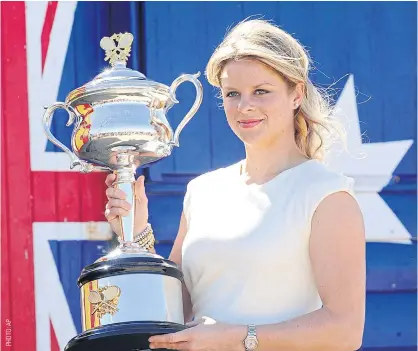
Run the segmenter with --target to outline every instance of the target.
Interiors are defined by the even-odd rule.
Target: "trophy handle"
[[[170,87],[170,98],[174,103],[178,103],[178,100],[176,99],[175,92],[179,85],[186,81],[189,81],[193,83],[196,89],[196,98],[192,107],[179,124],[174,133],[172,144],[178,147],[179,145],[179,136],[182,130],[185,126],[196,113],[202,101],[203,95],[203,90],[201,82],[197,79],[200,75],[200,72],[193,75],[191,74],[186,74],[182,75],[175,79]]]
[[[89,172],[93,170],[93,165],[81,160],[51,133],[50,128],[51,120],[55,110],[61,108],[66,110],[69,115],[69,118],[65,126],[70,126],[74,121],[75,117],[75,113],[68,108],[66,104],[60,102],[56,102],[56,103],[48,107],[44,113],[43,118],[43,127],[46,135],[49,140],[54,144],[63,150],[71,159],[70,168],[71,169],[78,165],[81,167],[81,172],[85,173]]]

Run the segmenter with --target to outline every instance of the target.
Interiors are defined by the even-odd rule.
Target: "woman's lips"
[[[256,126],[262,122],[263,120],[245,120],[241,121],[238,121],[239,125],[243,128],[252,128]]]

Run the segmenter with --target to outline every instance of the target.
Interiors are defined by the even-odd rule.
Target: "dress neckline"
[[[236,163],[233,168],[234,172],[238,177],[241,184],[248,187],[263,188],[276,181],[285,177],[309,164],[313,163],[318,161],[315,159],[309,159],[287,169],[286,169],[279,173],[271,179],[265,182],[258,184],[259,183],[254,183],[248,184],[243,180],[242,175],[242,168],[244,161],[245,163],[245,158],[237,163]]]

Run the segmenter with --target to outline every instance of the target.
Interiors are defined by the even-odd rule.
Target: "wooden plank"
[[[200,71],[201,75],[199,79],[203,86],[203,100],[197,112],[192,119],[184,128],[180,136],[180,147],[176,148],[172,156],[174,160],[174,172],[186,174],[199,172],[203,169],[209,169],[211,165],[212,144],[210,138],[210,132],[211,128],[207,108],[211,101],[210,88],[204,76],[205,65],[201,57],[209,57],[212,48],[206,43],[207,34],[203,31],[197,29],[201,26],[205,13],[202,9],[203,4],[198,2],[179,2],[169,7],[172,27],[175,31],[170,31],[171,40],[169,49],[171,53],[171,80],[176,78],[183,73],[194,74]],[[192,106],[196,97],[196,89],[191,83],[185,82],[179,86],[176,92],[177,98],[180,103],[174,106],[168,113],[168,120],[175,130]],[[184,21],[185,16],[188,20]]]
[[[106,189],[105,182],[106,173],[92,173],[94,174],[83,175],[81,174],[79,178],[80,189],[80,193],[84,193],[80,198],[80,222],[95,221],[106,221],[104,214],[105,209],[105,205],[107,201],[105,194]]]
[[[59,345],[54,328],[52,324],[52,321],[50,321],[50,327],[51,343],[51,347],[50,351],[60,351]]]
[[[200,18],[197,11],[200,5],[191,3],[183,4],[178,3],[174,5],[167,3],[162,4],[144,3],[144,9],[145,13],[146,63],[147,78],[158,81],[170,86],[173,80],[183,73],[193,74],[199,71],[203,74],[205,68],[199,56],[211,50],[208,46],[203,44],[202,35],[198,30],[189,30],[193,28],[199,28]],[[210,169],[210,148],[209,133],[210,127],[205,105],[208,99],[204,93],[204,100],[197,113],[185,127],[180,136],[180,147],[174,149],[171,156],[150,168],[150,175],[152,180],[162,180],[162,175],[168,173],[200,173],[202,169]],[[191,107],[196,97],[195,89],[191,83],[185,83],[178,87],[176,94],[180,103],[175,105],[168,113],[167,118],[171,126],[175,130],[180,122]],[[205,93],[208,89],[203,75],[198,79],[204,84]],[[177,30],[160,30],[166,26]],[[186,15],[189,21],[183,21]]]
[[[401,175],[412,175],[416,177],[417,147],[416,143],[417,139],[417,51],[415,48],[417,41],[417,3],[398,2],[391,4],[384,4],[380,12],[381,24],[376,30],[382,29],[377,33],[386,42],[390,42],[390,49],[383,45],[376,45],[377,57],[384,57],[385,61],[377,59],[376,62],[379,66],[381,74],[373,78],[382,84],[379,88],[385,96],[390,97],[382,100],[383,107],[382,122],[385,140],[395,140],[412,139],[416,141],[395,171]],[[402,93],[392,84],[383,83],[401,81],[404,87],[408,87]],[[407,53],[402,61],[402,66],[397,64],[400,52]],[[395,64],[398,69],[387,69]]]
[[[74,323],[79,334],[81,331],[81,317],[80,294],[77,284],[77,280],[83,267],[82,264],[83,260],[82,253],[83,244],[82,241],[61,241],[56,243],[54,256],[59,257],[59,265],[57,261],[57,265],[60,281],[62,285],[64,293],[67,299]]]
[[[382,243],[367,243],[366,249],[367,265],[367,292],[392,293],[396,293],[408,291],[413,292],[417,292],[417,248],[416,244],[411,245]]]
[[[10,250],[10,234],[8,209],[9,205],[9,194],[7,172],[6,144],[3,135],[5,128],[6,121],[2,117],[1,122],[2,137],[1,138],[1,255],[1,303],[2,307],[1,312],[1,324],[2,328],[1,335],[2,344],[4,341],[4,347],[12,347],[8,345],[13,345],[13,322],[11,306],[11,279],[10,275],[11,265],[11,259],[9,254]],[[1,72],[3,69],[3,60],[1,60],[0,75],[0,86],[6,86],[2,80]],[[1,89],[1,97],[0,101],[3,100],[4,89]],[[3,10],[3,2],[0,6]],[[5,11],[1,11],[1,15],[3,15]],[[3,17],[1,23],[4,24]]]
[[[1,325],[2,329],[0,334],[2,342],[5,348],[12,349],[13,341],[13,321],[11,307],[11,283],[10,279],[11,261],[9,254],[10,248],[9,238],[10,234],[8,209],[9,203],[9,190],[7,186],[7,160],[6,145],[4,135],[6,121],[3,117],[3,102],[6,83],[2,74],[5,68],[4,56],[1,54],[0,63],[0,85],[1,89],[0,106],[0,110],[2,114],[1,123],[1,196],[1,247],[1,303],[2,307],[1,312]],[[6,13],[4,3],[0,3],[0,31],[2,34],[5,30],[4,26]],[[4,50],[2,45],[0,52]]]
[[[417,305],[416,293],[409,292],[403,293],[390,293],[386,294],[378,293],[368,293],[366,303],[366,320],[363,347],[372,347],[376,348],[393,347],[407,347],[416,346],[417,336],[417,321],[416,317]]]
[[[146,65],[144,73],[148,79],[168,85],[175,78],[172,72],[173,68],[172,51],[170,42],[172,42],[171,34],[171,30],[167,31],[164,28],[172,28],[171,23],[171,16],[169,10],[169,4],[166,3],[161,6],[156,6],[149,2],[144,3],[144,18],[143,27],[145,30],[145,42],[140,46],[145,49]],[[150,177],[154,180],[161,180],[162,173],[172,173],[174,169],[174,157],[168,157],[158,163],[153,165],[149,170]],[[169,116],[169,121],[172,121]]]
[[[80,188],[79,183],[80,175],[76,173],[65,172],[63,173],[57,173],[56,177],[57,219],[60,222],[80,222]]]
[[[411,235],[415,240],[417,237],[417,199],[416,192],[410,191],[406,192],[397,190],[395,185],[393,191],[388,191],[387,192],[385,188],[380,194],[384,201],[389,205],[391,209],[396,215]]]
[[[152,223],[155,234],[157,240],[174,240],[177,234],[182,208],[183,200],[183,196],[170,194],[171,195],[153,195],[149,196],[149,221]]]
[[[78,222],[80,219],[80,191],[79,174],[74,172],[56,172],[56,192],[55,192],[57,207],[56,217],[58,222]],[[84,42],[82,47],[76,45],[82,40],[76,30],[80,21],[74,21],[73,28],[68,46],[67,54],[64,65],[62,77],[59,88],[57,100],[64,101],[69,92],[85,83],[76,81],[76,71],[79,70],[83,73],[85,70],[82,64],[77,66],[77,61],[83,60],[85,65],[91,60],[85,60],[85,57],[89,57],[90,50],[91,45],[88,45]],[[71,138],[75,125],[66,126],[68,116],[66,111],[60,111],[61,114],[56,113],[53,119],[55,123],[55,137],[65,145],[71,149]],[[68,158],[68,171],[70,164],[70,158]],[[76,17],[80,9],[78,8],[75,15]],[[56,151],[63,152],[61,149]]]
[[[56,221],[57,205],[57,200],[55,195],[56,191],[56,173],[52,172],[32,172],[31,177],[32,177],[33,195],[33,222]]]
[[[6,166],[5,171],[7,186],[10,195],[8,199],[8,241],[9,247],[8,256],[13,259],[10,263],[10,295],[14,297],[11,301],[11,318],[13,325],[13,350],[35,350],[35,320],[34,291],[32,231],[31,210],[31,183],[30,168],[29,141],[27,89],[26,51],[25,2],[2,3],[2,86],[8,89],[2,89],[4,129],[2,134],[4,138]]]
[[[243,144],[229,127],[224,110],[222,106],[222,100],[219,96],[220,94],[219,90],[208,85],[208,87],[205,91],[206,95],[209,95],[207,107],[209,111],[210,125],[210,137],[212,146],[211,163],[211,170],[229,165],[245,157]],[[219,7],[209,3],[206,4],[205,12],[209,18],[217,18],[217,25],[213,25],[209,22],[204,20],[207,44],[206,45],[211,49],[204,61],[202,59],[202,65],[206,65],[216,47],[221,43],[226,34],[228,29],[239,23],[243,19],[245,18],[243,2],[225,2]]]

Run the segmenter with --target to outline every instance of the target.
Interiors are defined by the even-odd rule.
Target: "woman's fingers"
[[[180,342],[176,343],[150,343],[150,349],[164,349],[181,351],[190,349],[190,346],[188,342]]]
[[[105,216],[107,220],[111,225],[113,231],[119,235],[120,231],[120,220],[117,220],[119,216],[128,216],[132,210],[132,205],[128,202],[127,195],[123,190],[114,185],[118,175],[113,174],[109,174],[106,178],[105,182],[108,187],[105,192],[108,199],[105,211]],[[145,190],[145,177],[140,175],[134,184],[134,189],[136,201],[134,219],[135,227],[135,231],[139,232],[144,229],[148,221],[148,201]]]
[[[119,207],[129,211],[132,207],[130,203],[124,200],[122,200],[114,198],[110,198],[107,204],[106,203],[106,208],[112,209],[110,208],[115,207]]]
[[[140,202],[145,202],[148,200],[146,194],[145,190],[145,186],[144,182],[145,178],[144,176],[140,176],[135,183],[135,190],[136,198],[139,199]]]
[[[108,187],[112,187],[114,182],[116,179],[116,174],[110,173],[112,174],[108,174],[106,178],[105,183]]]
[[[110,208],[107,208],[105,211],[105,216],[108,221],[112,221],[113,220],[119,216],[127,216],[129,213],[129,211],[119,207],[114,207]]]
[[[109,200],[113,198],[114,199],[126,200],[126,194],[121,189],[117,188],[110,187],[106,189],[106,195]]]

